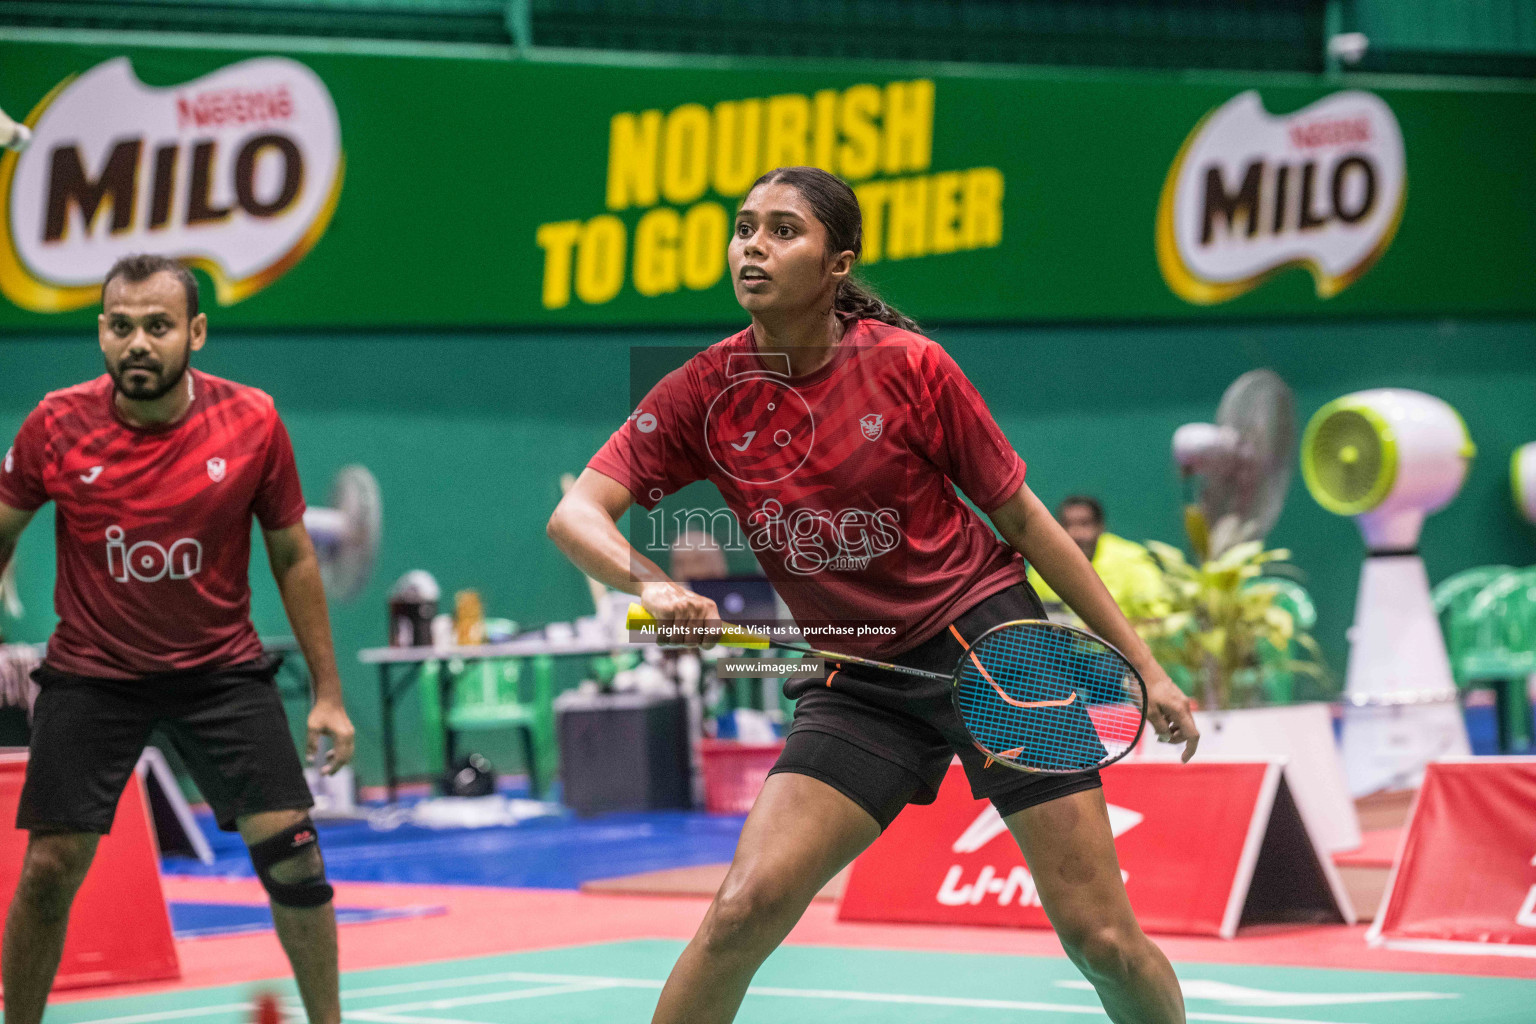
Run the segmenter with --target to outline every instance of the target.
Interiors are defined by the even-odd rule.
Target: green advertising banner
[[[108,48],[0,42],[0,107],[31,125],[31,146],[0,157],[0,329],[75,328],[89,322],[104,270],[126,252],[164,251],[207,273],[220,326],[692,325],[740,322],[724,263],[734,206],[760,172],[780,164],[819,164],[854,184],[866,215],[864,274],[896,304],[921,319],[953,322],[1345,315],[1531,314],[1536,308],[1536,88],[1227,78],[766,62],[634,65],[166,48]]]

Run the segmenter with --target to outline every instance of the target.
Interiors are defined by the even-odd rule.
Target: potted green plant
[[[1299,674],[1321,682],[1329,678],[1319,647],[1282,601],[1284,583],[1262,578],[1291,556],[1286,549],[1265,550],[1261,541],[1239,543],[1201,564],[1191,563],[1177,547],[1151,540],[1146,544],[1159,566],[1164,584],[1160,594],[1138,594],[1125,611],[1161,665],[1208,710],[1253,707],[1265,702],[1265,679]]]
[[[1200,702],[1195,721],[1201,733],[1198,760],[1286,758],[1286,777],[1302,815],[1325,848],[1332,851],[1357,848],[1362,838],[1334,737],[1332,708],[1320,701],[1292,703],[1279,680],[1307,679],[1318,696],[1335,690],[1319,647],[1292,610],[1296,586],[1276,571],[1284,571],[1289,551],[1265,548],[1260,540],[1235,544],[1213,557],[1194,564],[1173,546],[1153,541],[1146,543],[1162,573],[1162,592],[1139,595],[1124,609],[1165,670]],[[1139,754],[1152,759],[1177,759],[1180,748],[1149,742]]]

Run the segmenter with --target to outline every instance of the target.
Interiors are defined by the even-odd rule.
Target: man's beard
[[[134,401],[154,401],[171,392],[183,379],[190,363],[190,347],[185,353],[179,366],[168,373],[163,365],[156,361],[140,360],[124,363],[115,368],[109,364],[107,368],[117,392]],[[129,372],[142,369],[153,375],[148,382],[141,384],[129,381]]]

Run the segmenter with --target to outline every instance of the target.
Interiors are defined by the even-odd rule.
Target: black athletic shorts
[[[907,803],[931,804],[955,754],[960,758],[975,798],[989,798],[1002,816],[1101,784],[1097,770],[1067,775],[1028,774],[996,764],[986,766],[986,757],[973,745],[953,705],[949,684],[853,665],[830,671],[827,679],[786,681],[785,695],[796,700],[794,720],[783,751],[771,772],[804,774],[830,784],[869,812],[884,830]],[[1046,617],[1038,598],[1025,582],[983,598],[956,619],[953,626],[969,645],[991,627],[1006,621]],[[948,627],[918,646],[886,660],[947,675],[952,673],[964,649]]]
[[[44,666],[32,674],[40,688],[33,715],[30,755],[16,820],[17,829],[108,833],[123,789],[153,729],[158,726],[182,758],[198,788],[212,808],[221,829],[234,831],[237,818],[251,813],[312,807],[313,802],[274,680],[276,659],[264,659],[214,670],[198,670],[127,680],[111,680],[69,675]]]

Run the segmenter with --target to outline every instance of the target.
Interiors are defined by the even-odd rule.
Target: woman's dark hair
[[[768,172],[754,182],[752,189],[769,184],[786,184],[795,188],[806,201],[827,231],[828,252],[834,254],[852,250],[856,262],[862,251],[862,213],[853,189],[839,177],[821,169],[808,166],[780,167]],[[850,274],[838,286],[834,299],[834,311],[841,316],[857,319],[872,319],[913,332],[920,331],[917,323],[886,303],[866,285]]]

